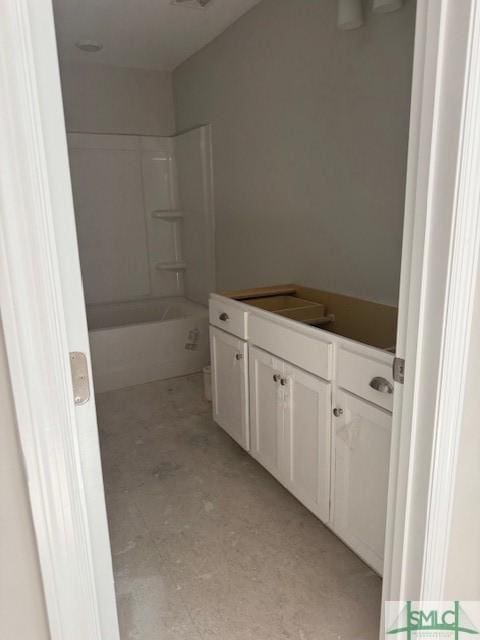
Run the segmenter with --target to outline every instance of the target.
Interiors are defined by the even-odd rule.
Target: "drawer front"
[[[330,342],[306,335],[296,330],[285,327],[263,318],[251,314],[249,321],[249,340],[255,345],[293,364],[326,380],[330,380],[332,376],[332,360],[333,346]]]
[[[238,337],[243,339],[247,339],[247,319],[248,313],[234,303],[227,301],[210,300],[209,311],[210,324]]]
[[[390,361],[383,360],[357,353],[340,347],[338,351],[338,362],[337,385],[389,411],[393,409],[393,376],[392,372],[393,354]],[[381,378],[378,381],[374,382],[375,378]],[[380,388],[374,389],[371,384]],[[387,389],[392,389],[390,394]]]

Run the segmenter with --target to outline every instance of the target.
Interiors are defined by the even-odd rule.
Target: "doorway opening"
[[[385,527],[391,400],[388,389],[362,388],[355,367],[390,366],[395,343],[375,345],[362,338],[372,323],[384,334],[398,300],[416,3],[406,0],[398,11],[383,15],[367,11],[357,31],[338,29],[337,3],[239,0],[226,7],[218,3],[143,3],[133,13],[110,4],[90,11],[68,0],[54,0],[54,5],[76,222],[86,301],[121,638],[300,638],[376,638],[379,631],[382,587],[378,545]],[[249,391],[244,417],[250,437],[254,416],[250,348],[261,350],[258,360],[280,358],[282,367],[296,366],[293,377],[312,376],[301,389],[321,387],[328,411],[328,445],[324,447],[315,431],[298,462],[299,478],[311,472],[310,450],[328,457],[328,516],[322,518],[280,478],[228,435],[217,397],[213,405],[205,396],[202,371],[209,363],[215,336],[223,341],[228,367],[213,359],[214,391],[239,361]],[[283,319],[278,325],[295,332],[290,322],[302,323],[301,336],[334,334],[329,353],[331,372],[308,363],[293,333],[282,334],[279,341],[299,351],[288,355],[238,329],[219,324],[208,311],[209,295],[227,291],[212,304],[239,303]],[[276,295],[251,290],[295,282],[298,287],[267,308]],[[287,413],[288,400],[279,385],[270,393],[277,412]],[[235,387],[225,385],[226,408],[236,407]],[[318,406],[305,391],[297,406],[309,408]],[[367,455],[380,443],[373,463],[352,453]],[[255,424],[266,425],[272,414],[267,408]],[[236,359],[239,339],[249,358]],[[80,46],[86,37],[95,47]]]

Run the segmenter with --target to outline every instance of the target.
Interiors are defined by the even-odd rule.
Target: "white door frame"
[[[29,491],[51,637],[56,640],[118,640],[118,626],[99,451],[94,398],[83,406],[75,406],[68,352],[82,351],[89,357],[88,336],[77,246],[52,8],[51,0],[2,0],[0,16],[0,305],[19,433]]]
[[[383,595],[383,600],[413,600],[436,601],[443,600],[458,445],[462,422],[465,379],[473,313],[480,235],[480,3],[476,0],[418,0],[407,184],[397,355],[406,359],[405,386],[396,384],[392,440]]]
[[[464,380],[472,317],[473,281],[478,265],[479,226],[480,124],[480,9],[477,0],[418,0],[418,7],[399,328],[398,354],[407,360],[405,388],[396,385],[384,587],[384,599],[441,599],[459,430],[461,425]],[[61,281],[62,250],[57,246],[58,203],[53,196],[55,176],[48,172],[53,153],[61,153],[68,174],[65,135],[62,119],[51,0],[2,0],[0,27],[0,200],[0,302],[22,448],[24,456],[52,639],[110,640],[117,637],[116,619],[105,627],[99,602],[99,558],[92,543],[93,533],[87,507],[85,472],[81,465],[78,411],[73,404],[68,352],[73,350],[68,331],[66,298],[80,295],[77,281],[70,293]],[[40,83],[48,83],[50,105],[41,99]],[[49,109],[57,114],[53,129]],[[52,136],[64,141],[51,146]],[[103,558],[107,574],[110,559]],[[73,209],[64,212],[70,221]]]

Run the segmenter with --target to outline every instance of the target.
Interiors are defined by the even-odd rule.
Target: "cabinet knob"
[[[340,408],[334,408],[333,411],[334,416],[337,417],[339,417],[344,414],[344,410]]]
[[[287,378],[281,378],[280,383],[282,386],[286,386],[288,381]]]
[[[236,353],[235,358],[238,362],[239,361],[243,359],[243,354],[239,353]]]
[[[282,377],[278,374],[274,374],[273,377],[273,381],[275,382],[279,382],[281,378]]]
[[[223,312],[219,315],[219,319],[224,322],[228,321],[229,319],[229,317],[227,313],[226,312]]]
[[[393,385],[386,379],[382,377],[374,377],[369,384],[371,388],[382,393],[391,394],[393,393]]]

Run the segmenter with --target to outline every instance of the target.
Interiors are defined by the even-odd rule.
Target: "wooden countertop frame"
[[[220,295],[248,304],[249,299],[281,295],[290,295],[325,305],[325,314],[334,314],[335,320],[324,330],[382,349],[389,349],[395,346],[396,340],[398,308],[395,307],[353,297],[294,284],[277,285],[232,291],[220,292]]]

